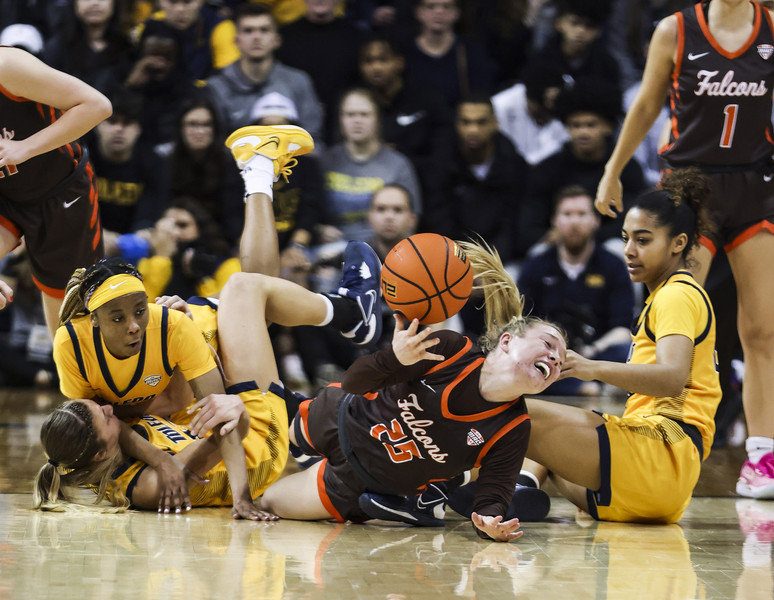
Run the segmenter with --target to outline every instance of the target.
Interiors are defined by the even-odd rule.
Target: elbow
[[[95,104],[95,112],[99,118],[99,122],[103,121],[111,117],[113,113],[113,109],[111,101],[106,97],[104,95],[100,94]]]
[[[682,377],[678,378],[665,378],[661,386],[658,397],[666,397],[675,398],[680,396],[684,391],[687,381],[687,377]]]

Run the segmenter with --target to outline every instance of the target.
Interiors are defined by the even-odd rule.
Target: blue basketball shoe
[[[439,486],[431,483],[425,491],[420,495],[408,497],[368,493],[361,494],[359,498],[359,507],[371,518],[405,523],[416,526],[431,527],[442,527],[445,523],[445,511],[448,500],[443,485]]]
[[[381,261],[373,249],[367,243],[356,241],[350,241],[343,254],[342,277],[338,289],[333,293],[354,300],[359,310],[360,321],[349,331],[341,331],[342,335],[359,345],[365,345],[380,338],[383,326],[379,301],[381,294],[380,278],[381,274]]]

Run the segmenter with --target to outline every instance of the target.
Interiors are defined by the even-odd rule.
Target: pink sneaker
[[[753,534],[759,542],[770,543],[774,542],[774,508],[771,503],[763,502],[757,502],[754,500],[736,500],[736,506],[740,527],[746,538]]]
[[[747,497],[759,499],[774,499],[774,454],[767,452],[755,466],[748,459],[741,469],[740,476],[737,482],[736,489],[737,494]]]

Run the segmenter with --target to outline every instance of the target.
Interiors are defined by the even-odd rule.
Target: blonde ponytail
[[[478,341],[480,348],[487,354],[496,348],[503,333],[507,332],[519,337],[523,335],[527,329],[537,324],[546,324],[554,328],[564,337],[564,333],[554,324],[539,318],[523,315],[524,299],[513,279],[506,271],[497,251],[482,240],[478,242],[456,242],[467,255],[474,273],[474,289],[482,290],[484,294],[484,306],[486,329]]]

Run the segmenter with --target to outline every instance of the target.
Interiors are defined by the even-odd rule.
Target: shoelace
[[[289,183],[288,176],[292,173],[292,169],[298,164],[297,158],[291,158],[279,167],[279,174],[282,175],[286,182]]]

